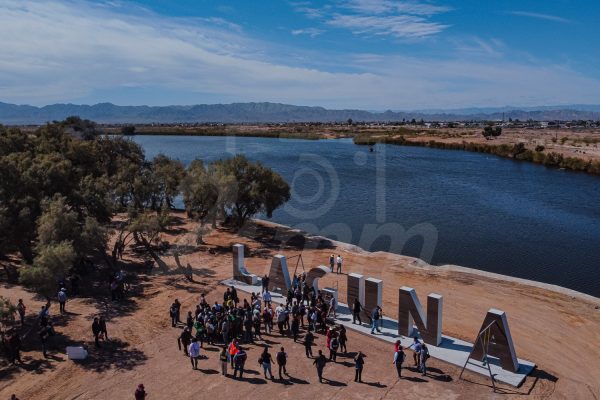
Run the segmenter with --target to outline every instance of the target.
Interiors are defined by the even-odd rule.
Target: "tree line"
[[[64,121],[56,121],[29,133],[16,128],[0,127],[0,262],[10,279],[18,280],[48,298],[54,295],[57,279],[63,278],[74,268],[100,259],[113,269],[128,244],[140,247],[156,259],[155,249],[160,245],[160,233],[170,226],[175,199],[181,195],[189,218],[202,223],[210,221],[214,226],[218,221],[238,227],[260,212],[269,216],[290,197],[289,186],[279,174],[258,162],[251,162],[242,155],[205,165],[202,160],[196,159],[187,168],[179,161],[163,155],[147,160],[141,147],[130,139],[99,134],[94,123],[77,117],[71,117]],[[23,266],[17,270],[10,268],[9,256],[19,254]],[[112,234],[115,238],[112,248],[108,250],[109,238]]]

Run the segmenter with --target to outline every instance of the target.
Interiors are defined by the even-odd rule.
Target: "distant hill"
[[[93,105],[55,104],[42,107],[9,104],[0,102],[0,123],[7,125],[40,124],[55,120],[62,120],[69,116],[75,115],[101,123],[252,123],[305,122],[340,122],[349,120],[373,122],[378,121],[397,121],[413,119],[431,121],[487,120],[513,119],[546,121],[555,120],[600,120],[600,105],[545,106],[521,108],[506,107],[498,108],[475,108],[448,110],[395,111],[375,112],[359,110],[333,110],[320,107],[298,106],[275,103],[242,103],[181,106],[119,106],[109,103],[101,103]]]

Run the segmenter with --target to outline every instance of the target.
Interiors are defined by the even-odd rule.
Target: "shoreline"
[[[564,287],[558,285],[506,275],[452,264],[446,264],[438,266],[430,264],[418,258],[399,254],[381,251],[371,252],[352,244],[338,241],[322,236],[312,234],[308,232],[275,222],[259,219],[253,219],[257,223],[272,227],[279,227],[300,234],[306,238],[309,238],[329,241],[337,247],[341,248],[347,251],[364,255],[383,255],[387,258],[393,259],[397,261],[409,261],[408,268],[418,269],[428,271],[440,271],[455,272],[483,277],[494,280],[513,283],[550,291],[576,299],[592,303],[600,308],[600,298],[595,296]]]
[[[368,138],[355,137],[354,144],[364,146],[378,144],[383,144],[401,146],[433,148],[443,150],[466,151],[466,152],[488,154],[502,158],[507,159],[541,165],[551,169],[565,170],[573,172],[581,172],[593,176],[600,176],[600,161],[587,160],[579,157],[569,157],[557,152],[533,151],[524,147],[512,146],[501,144],[501,145],[463,141],[459,143],[433,140],[426,141],[416,140],[410,140],[401,136],[398,138],[389,138],[367,137]]]

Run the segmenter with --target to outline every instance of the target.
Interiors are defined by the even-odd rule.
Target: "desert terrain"
[[[52,339],[48,359],[43,359],[35,328],[24,327],[23,364],[16,366],[0,365],[0,398],[7,399],[14,393],[21,399],[131,399],[138,384],[143,382],[150,399],[232,398],[326,399],[477,399],[481,398],[576,399],[600,399],[600,299],[563,289],[451,266],[434,267],[412,258],[386,253],[369,253],[352,246],[312,237],[272,224],[256,222],[237,234],[222,228],[212,230],[204,236],[205,245],[196,245],[193,225],[180,214],[177,222],[163,238],[172,246],[161,257],[167,267],[148,272],[141,269],[142,259],[129,249],[125,252],[123,269],[134,276],[127,298],[120,302],[111,302],[106,283],[95,279],[83,279],[81,296],[67,301],[67,314],[60,316],[55,302],[50,309],[57,333]],[[183,303],[182,315],[193,309],[201,293],[205,293],[209,301],[221,301],[224,288],[218,282],[231,277],[232,261],[231,246],[234,242],[246,244],[246,263],[250,272],[262,275],[268,271],[271,256],[278,253],[291,257],[301,254],[305,269],[327,263],[329,253],[341,254],[344,259],[344,275],[331,274],[323,278],[323,285],[339,287],[340,301],[345,302],[346,273],[357,272],[384,280],[384,314],[395,317],[398,286],[414,286],[423,304],[428,292],[444,295],[443,333],[472,342],[488,309],[492,307],[506,311],[518,357],[535,362],[538,367],[519,388],[499,384],[495,394],[487,377],[467,372],[464,380],[457,379],[461,369],[434,359],[430,360],[431,375],[423,377],[413,369],[410,354],[403,380],[398,380],[392,365],[393,349],[388,343],[349,330],[348,354],[327,365],[324,375],[330,381],[319,385],[312,361],[305,358],[302,344],[276,334],[247,347],[249,371],[241,381],[219,375],[218,352],[215,346],[205,346],[199,372],[192,370],[189,361],[177,347],[177,338],[182,329],[170,327],[168,308],[175,298]],[[264,380],[257,359],[262,346],[271,346],[273,354],[282,345],[289,354],[288,371],[292,378],[282,381]],[[28,308],[28,323],[35,326],[35,314],[45,302],[20,286],[1,283],[0,295],[12,300],[23,299]],[[91,328],[92,317],[103,314],[107,319],[109,340],[98,349],[94,349]],[[67,360],[64,347],[69,344],[84,344],[91,353],[83,363]],[[360,350],[367,355],[362,384],[354,382],[353,355]],[[194,282],[189,282],[177,267],[172,252],[177,247],[181,263],[193,266]],[[325,338],[318,334],[314,351],[325,350]],[[290,272],[297,270],[295,258],[289,262]]]

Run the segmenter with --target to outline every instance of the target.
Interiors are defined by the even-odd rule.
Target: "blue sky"
[[[556,0],[541,1],[435,0],[400,1],[394,0],[337,0],[333,1],[289,0],[250,1],[166,0],[141,1],[23,0],[0,0],[0,101],[41,105],[58,102],[86,103],[109,102],[124,105],[156,105],[268,101],[339,108],[388,109],[399,110],[513,105],[600,104],[600,23],[600,2]]]

